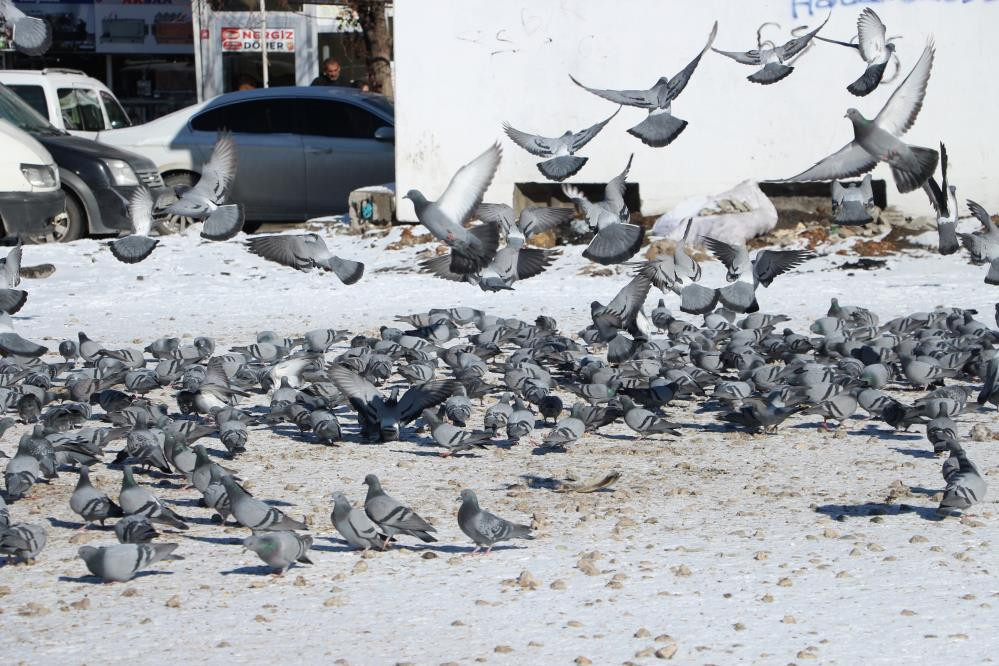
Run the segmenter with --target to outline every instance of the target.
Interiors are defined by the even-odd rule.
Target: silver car
[[[386,97],[343,87],[278,87],[229,93],[139,126],[99,133],[98,140],[138,152],[156,162],[166,185],[174,187],[193,185],[198,179],[201,166],[208,158],[220,130],[232,131],[237,148],[237,173],[231,199],[244,205],[248,231],[266,221],[299,221],[319,216],[347,212],[349,192],[360,187],[394,182],[394,108]]]

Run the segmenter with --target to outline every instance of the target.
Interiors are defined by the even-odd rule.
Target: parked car
[[[59,182],[65,194],[66,216],[57,222],[51,232],[35,241],[40,242],[50,241],[65,242],[77,239],[87,233],[110,234],[131,230],[132,224],[127,212],[127,202],[137,187],[143,185],[150,189],[155,200],[167,193],[155,164],[142,156],[84,138],[72,136],[52,125],[29,106],[17,95],[0,84],[0,118],[29,134],[45,147],[54,159],[59,168]]]
[[[65,197],[60,185],[59,171],[50,153],[29,134],[7,122],[0,121],[0,140],[4,149],[0,152],[0,218],[3,224],[3,234],[9,236],[25,236],[45,234],[58,217],[65,217]]]
[[[74,135],[94,139],[99,131],[133,126],[130,119],[111,90],[100,81],[89,76],[78,70],[58,68],[47,68],[40,70],[0,70],[0,82],[15,92],[53,125]]]
[[[264,221],[299,221],[326,214],[347,212],[349,192],[359,187],[394,181],[394,107],[386,97],[343,87],[278,87],[229,93],[173,113],[140,126],[100,132],[97,140],[144,154],[155,162],[167,187],[191,186],[196,182],[221,129],[232,131],[237,148],[237,172],[230,200],[243,203],[249,231]]]

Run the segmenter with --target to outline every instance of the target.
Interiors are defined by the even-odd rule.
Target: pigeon
[[[764,49],[762,42],[757,48],[746,52],[725,51],[712,47],[712,51],[730,58],[741,64],[756,66],[762,68],[746,78],[751,82],[768,85],[785,79],[795,68],[788,64],[803,52],[809,45],[811,41],[829,20],[830,14],[816,29],[798,37],[794,37],[780,46],[772,46]]]
[[[184,520],[167,506],[151,492],[135,483],[131,465],[124,465],[122,486],[118,498],[118,503],[122,511],[128,515],[142,515],[155,522],[171,526],[177,529],[185,530],[190,529]]]
[[[523,209],[518,216],[512,207],[506,204],[497,204],[483,203],[476,209],[474,217],[484,222],[493,222],[498,224],[503,232],[508,235],[516,232],[528,239],[532,236],[556,229],[573,218],[575,214],[574,210],[569,207],[528,206]]]
[[[962,233],[958,235],[962,244],[968,251],[973,264],[989,263],[990,267],[985,278],[986,283],[992,285],[999,285],[999,228],[992,222],[991,217],[985,209],[974,201],[968,200],[967,204],[970,211],[983,225],[983,230],[972,234]]]
[[[484,291],[497,291],[511,289],[515,282],[537,276],[550,266],[559,252],[555,250],[525,247],[523,237],[511,236],[504,247],[498,250],[493,260],[487,268],[477,274],[459,274],[451,272],[452,257],[448,254],[440,255],[420,262],[419,267],[424,271],[446,280],[476,284]]]
[[[244,213],[242,204],[234,203],[226,203],[236,175],[236,146],[231,134],[227,132],[221,132],[216,142],[209,159],[203,166],[200,179],[193,187],[179,195],[178,200],[166,207],[166,213],[173,215],[185,216],[204,221],[201,236],[209,240],[220,241],[231,239],[243,229]]]
[[[123,517],[115,523],[114,530],[119,543],[128,544],[128,543],[135,544],[147,543],[159,535],[147,517],[133,514]]]
[[[753,286],[760,285],[768,288],[776,277],[798,266],[802,263],[817,256],[812,252],[805,250],[759,250],[752,260],[745,245],[735,246],[711,237],[703,237],[704,244],[727,268],[726,280],[734,283],[743,273],[751,272],[753,279]]]
[[[422,385],[410,387],[399,400],[393,395],[387,399],[367,380],[354,371],[342,366],[335,366],[330,371],[330,378],[337,387],[347,398],[350,404],[356,410],[362,429],[362,433],[368,436],[378,436],[381,441],[394,441],[399,438],[400,427],[416,419],[424,409],[435,407],[454,393],[459,384],[454,380],[435,380]]]
[[[307,529],[307,525],[302,522],[292,519],[279,510],[255,498],[247,491],[232,477],[226,474],[221,477],[221,482],[228,495],[233,516],[240,524],[254,531],[270,531],[303,530]]]
[[[307,555],[312,546],[312,537],[308,535],[300,535],[291,531],[267,532],[255,532],[243,540],[244,548],[255,552],[267,565],[276,570],[277,575],[282,575],[296,562],[308,564],[314,564]]]
[[[6,356],[13,356],[33,358],[37,358],[47,353],[49,348],[27,340],[14,331],[10,315],[4,312],[0,312],[0,353]]]
[[[511,392],[504,392],[497,402],[486,409],[483,419],[483,425],[484,429],[491,433],[494,437],[498,435],[501,429],[505,429],[514,410],[511,400],[514,398]]]
[[[644,239],[645,230],[643,226],[627,223],[629,214],[624,198],[627,177],[633,158],[632,154],[623,172],[606,184],[604,201],[593,204],[578,187],[566,184],[562,186],[563,193],[571,200],[582,208],[588,225],[596,229],[596,233],[583,253],[584,257],[602,265],[617,264],[628,260],[638,252]]]
[[[23,246],[19,238],[17,243],[8,253],[6,257],[0,258],[0,285],[10,289],[18,287],[21,281],[20,273],[23,250]]]
[[[876,13],[871,8],[864,8],[857,21],[858,31],[858,43],[838,41],[818,36],[819,40],[855,49],[863,60],[868,64],[863,75],[846,88],[854,96],[865,96],[877,88],[882,81],[886,67],[895,51],[895,45],[890,39],[886,39],[886,28]]]
[[[12,500],[21,499],[42,476],[41,466],[37,458],[29,454],[18,451],[8,462],[4,472],[5,491],[8,499]]]
[[[454,425],[444,422],[431,410],[427,409],[422,412],[422,417],[430,429],[434,441],[447,451],[441,453],[441,457],[447,457],[459,452],[470,450],[474,448],[486,449],[491,440],[491,433],[474,433],[466,431]]]
[[[383,491],[378,477],[373,474],[368,474],[363,481],[368,487],[364,508],[366,515],[378,526],[385,535],[385,539],[382,544],[382,551],[386,548],[391,538],[397,534],[403,534],[415,537],[424,542],[434,542],[438,540],[429,533],[437,530],[409,508],[404,506]]]
[[[832,208],[835,223],[842,226],[862,226],[874,221],[870,211],[875,208],[871,176],[867,174],[860,183],[849,184],[833,181],[831,186]]]
[[[147,188],[141,186],[134,191],[129,201],[129,213],[133,226],[133,234],[109,242],[109,249],[114,257],[124,263],[138,263],[149,257],[160,241],[149,236],[153,223],[153,214],[154,202],[151,194]]]
[[[457,521],[460,529],[466,535],[477,545],[471,554],[477,554],[481,548],[486,547],[485,554],[489,554],[496,543],[516,538],[530,540],[535,538],[531,533],[531,526],[512,523],[480,508],[477,497],[474,491],[469,489],[464,489],[460,492],[458,500],[461,504],[457,516]]]
[[[717,33],[718,24],[715,22],[706,44],[697,56],[682,70],[671,79],[665,76],[660,78],[650,90],[605,90],[586,87],[570,75],[570,79],[577,85],[594,94],[617,104],[648,109],[647,118],[627,131],[647,145],[654,147],[663,147],[668,145],[687,127],[687,121],[674,117],[671,112],[672,101],[684,90],[704,54],[710,49]]]
[[[769,401],[754,397],[750,397],[743,400],[742,405],[739,410],[726,413],[719,417],[723,420],[745,426],[753,430],[762,430],[766,432],[775,432],[777,427],[791,415],[805,409],[803,405],[785,406]]]
[[[934,47],[931,40],[910,73],[895,91],[874,119],[866,119],[857,109],[849,108],[845,116],[851,120],[854,131],[854,139],[841,149],[803,172],[784,181],[797,182],[832,180],[860,175],[872,170],[880,160],[889,163],[899,193],[906,193],[920,188],[935,171],[939,156],[936,150],[908,145],[899,139],[913,124],[922,106],[934,58]]]
[[[524,402],[518,396],[514,400],[514,408],[507,421],[506,426],[506,430],[507,438],[514,443],[518,442],[521,438],[530,436],[535,428],[536,420],[534,413],[528,409]]]
[[[984,405],[990,403],[999,406],[999,357],[994,356],[988,361],[983,379],[983,387],[979,393],[976,400],[979,405]],[[999,319],[999,305],[997,305],[997,319]]]
[[[83,559],[88,570],[94,575],[99,577],[105,582],[128,582],[140,571],[170,556],[179,545],[174,543],[164,544],[120,544],[99,547],[85,546],[78,549],[78,556]]]
[[[334,492],[333,497],[334,506],[331,515],[331,520],[336,530],[349,545],[366,550],[373,548],[381,548],[387,540],[386,536],[379,532],[378,528],[368,517],[364,512],[352,506],[343,492]]]
[[[341,258],[330,253],[322,237],[315,233],[304,234],[282,234],[255,236],[249,239],[246,244],[250,252],[266,259],[307,273],[313,268],[318,268],[323,271],[332,271],[345,285],[352,285],[362,278],[365,267],[363,263]]]
[[[0,0],[0,14],[5,24],[11,28],[13,45],[20,52],[29,56],[40,56],[48,50],[52,42],[52,30],[48,23],[42,19],[28,16],[22,11],[16,7],[13,0]]]
[[[584,434],[587,425],[580,419],[574,416],[568,416],[558,421],[552,429],[545,436],[543,440],[544,445],[551,448],[557,448],[564,449],[566,446],[575,442]]]
[[[624,420],[626,425],[643,439],[652,434],[667,434],[680,437],[681,433],[677,430],[677,424],[672,423],[658,416],[651,411],[636,405],[632,399],[626,396],[620,396],[618,399],[624,412]]]
[[[79,480],[77,485],[70,498],[70,508],[84,519],[84,527],[94,522],[100,522],[102,526],[108,517],[121,517],[123,513],[121,508],[116,504],[104,493],[95,488],[91,483],[89,477],[89,468],[81,465]]]
[[[939,242],[938,250],[941,255],[950,255],[957,251],[959,247],[956,232],[956,224],[959,216],[959,212],[955,186],[948,183],[947,169],[948,165],[948,158],[945,146],[941,141],[940,146],[941,184],[938,185],[932,176],[925,182],[924,187],[936,212]]]
[[[987,492],[987,484],[984,477],[975,465],[968,459],[964,450],[957,441],[949,441],[948,446],[952,456],[944,463],[943,470],[945,480],[947,484],[938,508],[938,513],[948,513],[954,510],[965,511],[975,504],[984,500]]]
[[[560,182],[576,174],[586,163],[588,158],[576,156],[577,152],[598,134],[603,128],[620,111],[620,107],[608,118],[592,126],[575,133],[567,131],[559,137],[548,138],[527,133],[516,129],[504,122],[503,130],[513,142],[530,153],[539,157],[550,158],[536,164],[538,169],[549,180]]]
[[[34,560],[47,543],[47,535],[43,526],[34,524],[22,523],[17,523],[4,527],[0,527],[0,554],[26,561]]]
[[[463,226],[481,202],[483,196],[492,181],[503,153],[497,143],[460,169],[451,180],[445,192],[435,201],[430,201],[418,190],[412,189],[403,197],[412,201],[418,219],[433,235],[451,248],[451,273],[470,274],[482,271],[493,259],[499,246],[499,226],[494,223],[487,223],[468,229]]]

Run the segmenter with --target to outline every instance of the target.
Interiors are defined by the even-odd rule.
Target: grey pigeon
[[[210,468],[211,480],[207,487],[203,493],[203,499],[206,507],[213,509],[219,517],[221,523],[225,524],[229,516],[232,512],[231,501],[222,480],[227,475],[221,466],[214,466]]]
[[[871,175],[867,173],[860,183],[849,184],[833,181],[831,188],[832,208],[835,223],[844,226],[859,226],[871,223],[874,219],[870,213],[875,207]]]
[[[22,523],[16,523],[5,527],[0,527],[0,554],[26,561],[34,560],[47,543],[47,535],[43,526],[34,524]]]
[[[422,417],[430,429],[435,442],[446,450],[440,456],[447,457],[456,453],[476,448],[485,449],[491,441],[491,433],[474,433],[466,431],[456,426],[442,421],[433,411],[428,409],[423,411]]]
[[[943,464],[944,475],[947,485],[938,508],[938,512],[945,513],[954,510],[965,511],[975,504],[984,501],[987,491],[987,484],[984,477],[975,465],[969,460],[960,444],[955,441],[947,443],[951,453],[951,458]]]
[[[231,239],[243,229],[244,214],[242,204],[226,203],[236,175],[236,146],[231,134],[223,131],[219,136],[208,161],[203,166],[201,176],[197,183],[166,208],[167,214],[185,216],[204,221],[201,236],[209,240],[218,241]]]
[[[865,71],[859,78],[846,88],[854,96],[865,96],[877,88],[882,81],[886,67],[895,51],[895,44],[886,37],[886,28],[876,13],[871,8],[864,8],[857,21],[858,31],[858,43],[833,40],[818,36],[820,40],[854,49],[867,64]]]
[[[250,252],[266,259],[307,273],[314,268],[333,273],[346,285],[352,285],[362,277],[365,267],[363,263],[341,258],[331,253],[322,237],[315,233],[285,234],[254,236],[248,240],[246,244]]]
[[[70,508],[84,519],[84,527],[94,522],[100,522],[102,526],[108,517],[119,517],[123,515],[122,509],[105,494],[97,489],[91,484],[89,476],[89,468],[81,465],[79,481],[70,498]]]
[[[518,217],[512,207],[506,204],[498,204],[482,203],[476,210],[474,216],[484,222],[494,222],[498,224],[503,232],[508,235],[517,231],[526,238],[555,229],[572,219],[575,213],[573,209],[569,207],[528,206],[522,209]]]
[[[255,498],[247,491],[232,477],[228,475],[222,475],[221,482],[229,497],[233,517],[242,525],[256,531],[270,531],[303,530],[307,529],[307,525],[302,522],[292,519],[279,510]]]
[[[520,398],[515,398],[514,409],[507,420],[506,427],[506,432],[508,439],[516,443],[522,438],[530,436],[535,428],[536,420],[535,415],[525,404]]]
[[[899,193],[910,192],[922,186],[935,172],[939,156],[936,150],[908,145],[899,139],[913,124],[921,108],[934,58],[934,47],[931,40],[910,73],[897,89],[874,119],[867,119],[856,109],[847,109],[846,117],[851,120],[854,131],[854,139],[841,149],[803,172],[786,180],[787,182],[826,181],[856,176],[870,171],[882,160],[889,164]]]
[[[410,189],[404,197],[411,200],[419,220],[433,235],[451,248],[451,273],[470,274],[479,272],[493,260],[499,244],[499,229],[496,223],[487,223],[468,229],[463,226],[480,203],[495,174],[503,152],[498,144],[494,145],[457,171],[443,194],[435,201],[428,200],[419,190]]]
[[[12,36],[13,46],[20,52],[29,56],[40,56],[48,50],[52,42],[52,29],[46,20],[29,16],[15,6],[13,0],[0,0],[0,15],[3,19],[5,25],[10,27]]]
[[[553,262],[559,251],[524,246],[524,237],[509,236],[506,245],[498,250],[489,266],[475,274],[460,274],[451,272],[452,257],[448,254],[440,255],[420,262],[421,269],[446,280],[471,283],[477,285],[484,291],[497,291],[511,289],[515,282],[528,279],[539,275]]]
[[[927,438],[933,446],[935,454],[941,454],[949,450],[949,443],[958,441],[957,424],[950,418],[946,416],[940,416],[926,423],[926,432]]]
[[[383,491],[378,477],[373,474],[368,474],[365,478],[364,482],[368,487],[364,508],[367,515],[382,531],[386,536],[381,549],[386,548],[390,539],[397,534],[403,534],[415,537],[424,542],[433,542],[437,540],[429,533],[437,530],[408,507],[404,506]]]
[[[586,87],[570,75],[573,82],[591,93],[617,104],[643,108],[649,110],[647,118],[627,131],[645,144],[655,147],[662,147],[671,143],[687,126],[687,122],[673,116],[671,112],[671,103],[686,87],[700,60],[713,44],[719,26],[715,22],[706,44],[694,59],[682,70],[671,79],[665,76],[660,78],[650,90],[606,90]]]
[[[644,239],[644,227],[627,222],[629,214],[624,198],[627,176],[631,167],[632,154],[623,172],[606,184],[604,200],[593,204],[578,187],[566,184],[562,186],[563,193],[582,208],[588,225],[597,231],[582,255],[586,258],[603,265],[617,264],[628,260],[638,252]]]
[[[624,411],[624,421],[629,428],[640,435],[643,439],[654,434],[666,434],[677,436],[681,434],[677,429],[677,424],[672,423],[658,416],[651,411],[638,406],[628,396],[622,396],[618,399]]]
[[[8,461],[4,474],[5,491],[8,498],[13,500],[22,498],[42,476],[42,471],[38,459],[26,453],[19,452]]]
[[[243,540],[243,547],[254,552],[269,566],[277,570],[278,575],[284,574],[295,562],[313,564],[307,555],[312,546],[312,537],[308,535],[300,535],[292,531],[262,532],[255,531],[252,535]]]
[[[37,358],[47,353],[48,348],[21,337],[13,328],[12,320],[9,314],[0,312],[0,351],[7,355],[32,358]]]
[[[164,544],[120,544],[99,547],[85,546],[78,549],[78,556],[83,559],[88,570],[94,575],[99,577],[105,582],[128,582],[140,571],[170,556],[179,545],[174,543]]]
[[[489,554],[496,543],[516,538],[529,540],[534,539],[530,526],[512,523],[480,508],[475,492],[469,489],[465,489],[460,492],[458,500],[462,502],[458,512],[457,519],[460,529],[477,545],[472,554],[478,553],[481,548],[486,547],[485,554]]]
[[[493,436],[497,436],[501,429],[505,429],[514,410],[511,401],[513,397],[511,392],[506,392],[500,397],[498,401],[486,409],[483,419],[483,426],[487,431],[491,432]]]
[[[983,227],[981,231],[970,234],[964,233],[959,234],[962,245],[967,249],[973,264],[989,263],[990,267],[985,278],[986,283],[992,285],[999,285],[999,228],[992,222],[991,217],[983,207],[974,201],[968,200],[967,204],[970,211],[981,223]]]
[[[804,406],[787,406],[754,397],[743,399],[742,406],[738,410],[723,414],[720,418],[726,421],[742,425],[752,430],[761,430],[765,432],[775,432],[777,427],[791,415],[802,410]]]
[[[941,255],[951,255],[960,248],[956,233],[956,225],[959,215],[959,210],[956,192],[956,187],[948,182],[948,158],[945,146],[941,141],[940,148],[941,184],[937,184],[932,176],[923,185],[935,210],[937,219],[937,228],[939,240],[938,250]]]
[[[756,66],[761,68],[746,78],[750,81],[764,85],[773,84],[787,77],[795,69],[789,63],[802,53],[810,45],[811,41],[829,20],[830,14],[816,29],[798,37],[794,37],[780,46],[772,45],[765,48],[763,43],[759,43],[756,49],[744,52],[723,51],[712,47],[713,51],[730,58],[741,64]]]
[[[142,515],[154,522],[165,524],[181,530],[187,530],[188,526],[180,516],[167,506],[149,490],[138,485],[135,481],[132,470],[131,465],[124,465],[122,485],[118,498],[118,502],[123,512],[129,515]]]
[[[703,240],[705,245],[727,268],[726,280],[733,283],[744,273],[751,272],[754,286],[758,284],[768,288],[776,277],[816,256],[813,252],[805,250],[759,250],[751,260],[745,244],[737,246],[707,236]]]
[[[23,251],[23,245],[19,238],[17,243],[8,253],[6,257],[0,258],[0,286],[12,289],[16,287],[20,284],[21,278],[20,274]]]
[[[562,136],[549,138],[522,132],[504,122],[503,129],[513,142],[530,153],[547,159],[536,164],[539,171],[550,180],[559,182],[576,174],[587,163],[587,158],[576,156],[575,153],[596,136],[605,125],[620,111],[620,107],[610,117],[592,126],[578,132],[566,131]]]
[[[545,446],[559,448],[564,448],[568,445],[576,442],[585,433],[585,423],[580,419],[573,416],[569,416],[559,420],[551,430],[545,436],[543,441]]]
[[[150,237],[153,221],[153,214],[154,202],[151,194],[146,187],[140,186],[133,193],[130,199],[128,208],[133,227],[132,235],[109,242],[109,249],[114,257],[124,263],[138,263],[149,257],[160,241]]]
[[[373,548],[381,548],[387,540],[386,536],[380,533],[378,528],[368,517],[364,512],[352,506],[343,492],[334,492],[332,498],[334,503],[331,520],[338,533],[352,546],[366,550]]]
[[[134,514],[123,517],[115,523],[114,530],[119,543],[128,544],[136,544],[147,543],[159,535],[147,517],[140,515]]]

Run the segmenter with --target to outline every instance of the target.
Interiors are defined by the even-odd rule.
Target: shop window
[[[299,116],[300,110],[298,100],[290,99],[259,99],[233,103],[208,110],[194,118],[191,123],[193,129],[199,131],[217,132],[223,130],[227,130],[238,133],[263,134],[278,133],[300,133]]]
[[[389,124],[365,110],[352,104],[327,99],[304,99],[305,134],[326,137],[371,139],[378,128]]]
[[[13,91],[27,103],[31,107],[45,118],[49,118],[49,114],[44,90],[41,86],[33,85],[7,85]]]

